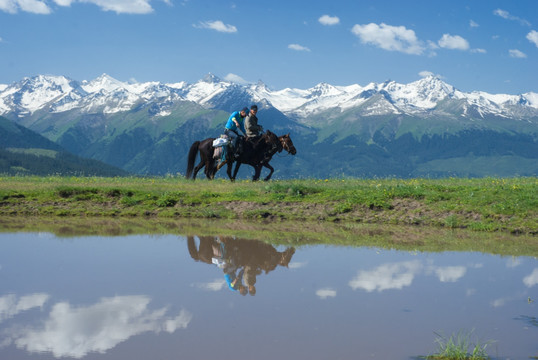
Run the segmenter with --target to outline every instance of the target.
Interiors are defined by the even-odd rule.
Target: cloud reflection
[[[330,297],[336,297],[337,293],[336,290],[328,288],[323,288],[325,289],[320,289],[316,291],[316,295],[320,298],[324,300]]]
[[[528,287],[531,287],[538,284],[538,268],[535,268],[531,274],[527,276],[523,279],[523,283]]]
[[[162,331],[172,333],[181,328],[186,328],[191,320],[192,315],[183,309],[177,316],[166,316],[167,309],[163,308],[153,311],[148,309],[150,298],[146,296],[117,296],[108,298],[103,298],[96,304],[83,307],[74,307],[66,302],[57,303],[53,307],[48,317],[40,327],[30,327],[17,331],[13,331],[8,342],[14,343],[17,347],[25,349],[30,352],[51,352],[56,357],[62,357],[66,356],[80,358],[91,352],[103,353],[131,337],[146,332],[158,333]]]
[[[455,282],[462,278],[467,272],[467,267],[463,266],[434,266],[430,264],[424,265],[418,260],[384,264],[379,266],[372,270],[362,270],[348,283],[353,290],[362,289],[368,292],[376,291],[380,292],[385,290],[394,289],[401,289],[411,285],[415,277],[421,273],[428,275],[434,274],[442,282]]]
[[[449,266],[445,267],[436,267],[435,272],[441,282],[455,282],[465,275],[466,271],[466,267],[462,266]]]
[[[211,291],[219,291],[223,289],[226,285],[226,284],[225,280],[221,279],[217,279],[210,282],[202,283],[197,283],[193,285],[196,287],[204,290]]]
[[[363,289],[369,292],[376,290],[380,292],[381,291],[389,289],[401,289],[406,286],[410,286],[416,274],[422,270],[423,266],[419,261],[410,261],[406,262],[387,264],[382,265],[371,271],[359,271],[356,277],[349,282],[349,284],[353,290]]]
[[[307,266],[307,262],[291,262],[288,264],[288,268],[293,269],[297,269],[302,268]]]
[[[45,303],[48,299],[49,295],[41,293],[36,293],[18,298],[15,294],[11,294],[0,297],[0,323],[7,319],[12,317],[24,311],[26,311],[36,307],[42,308]]]

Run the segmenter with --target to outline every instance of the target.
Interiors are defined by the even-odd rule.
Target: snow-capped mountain
[[[470,117],[483,117],[488,114],[508,118],[538,117],[538,94],[532,92],[518,95],[490,94],[479,91],[465,93],[435,77],[429,76],[408,84],[401,84],[391,81],[378,84],[339,86],[321,83],[309,89],[292,89],[272,90],[260,81],[256,84],[242,85],[222,80],[211,74],[193,84],[183,82],[166,84],[158,82],[132,83],[122,82],[104,74],[93,80],[80,82],[61,76],[40,75],[8,85],[0,85],[0,115],[10,115],[15,118],[23,118],[39,111],[58,113],[75,110],[81,113],[103,113],[107,114],[128,111],[143,103],[155,103],[161,111],[154,112],[151,116],[163,116],[171,114],[163,104],[172,104],[177,101],[191,101],[207,108],[215,108],[229,111],[252,102],[266,102],[286,115],[306,124],[309,117],[329,111],[334,114],[342,113],[352,109],[360,109],[360,116],[397,114],[426,115],[434,111],[455,111],[457,116]]]
[[[104,74],[90,81],[76,81],[63,76],[42,75],[23,79],[10,85],[0,85],[0,115],[44,136],[76,155],[101,161],[138,174],[173,174],[184,171],[190,146],[194,141],[219,135],[229,112],[256,103],[260,109],[260,119],[264,128],[279,133],[291,133],[297,147],[301,149],[297,156],[279,158],[282,177],[379,176],[536,176],[538,147],[538,93],[529,93],[516,95],[494,94],[479,91],[463,92],[435,77],[426,77],[406,85],[391,81],[361,85],[338,86],[322,83],[308,89],[288,88],[274,91],[260,81],[254,84],[242,85],[223,80],[211,74],[194,83],[122,82]]]

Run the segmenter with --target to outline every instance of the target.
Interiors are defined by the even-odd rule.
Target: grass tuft
[[[486,349],[494,341],[489,341],[482,344],[477,341],[474,345],[471,340],[473,330],[470,331],[461,331],[448,337],[435,333],[437,336],[436,342],[438,345],[439,349],[437,353],[426,357],[426,359],[433,360],[477,360],[490,359],[489,355],[487,354]]]

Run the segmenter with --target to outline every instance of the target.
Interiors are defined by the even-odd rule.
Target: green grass
[[[471,342],[471,338],[473,331],[468,332],[464,331],[461,331],[448,337],[438,334],[437,335],[436,343],[438,344],[438,352],[425,358],[431,360],[477,360],[490,359],[485,349],[494,342],[489,341],[482,344],[478,342],[474,343]]]
[[[0,216],[58,216],[134,216],[184,218],[256,219],[287,221],[314,221],[428,226],[451,229],[468,229],[479,232],[502,232],[538,235],[538,178],[490,178],[472,179],[458,178],[436,179],[311,179],[262,182],[239,181],[234,183],[224,180],[207,181],[203,180],[191,181],[172,176],[155,178],[121,177],[110,178],[92,177],[0,177]]]

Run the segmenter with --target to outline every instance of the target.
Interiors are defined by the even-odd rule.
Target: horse
[[[226,160],[217,166],[214,156],[215,149],[212,145],[214,138],[210,138],[200,141],[193,142],[188,155],[188,164],[186,178],[190,178],[195,179],[198,172],[205,166],[205,174],[208,179],[213,179],[218,170],[227,164],[227,174],[231,181],[234,181],[241,163],[249,164],[255,168],[254,181],[258,180],[260,176],[262,167],[267,167],[271,172],[264,180],[269,180],[274,170],[269,164],[269,162],[275,153],[284,150],[293,155],[297,153],[289,134],[278,137],[272,132],[268,131],[255,140],[244,140],[244,150],[238,159],[234,160],[232,151],[227,151]],[[200,152],[200,163],[195,167],[194,165],[198,152]],[[232,166],[234,161],[238,161],[235,171],[232,177]]]
[[[296,149],[289,134],[284,135],[277,137],[275,134],[268,130],[261,137],[254,140],[248,140],[244,142],[244,149],[239,158],[234,160],[236,165],[232,175],[231,172],[231,168],[233,164],[229,159],[225,160],[228,165],[227,172],[231,181],[235,181],[236,176],[240,167],[243,163],[254,167],[255,173],[252,179],[254,181],[259,180],[263,166],[267,168],[271,171],[264,179],[264,181],[268,181],[271,177],[274,171],[274,169],[269,163],[273,155],[284,150],[292,155],[296,155]],[[224,164],[219,164],[216,171],[218,171]]]
[[[205,166],[205,170],[204,171],[208,179],[213,179],[217,170],[216,167],[216,162],[213,156],[215,149],[212,144],[215,138],[208,138],[201,141],[196,141],[191,145],[188,156],[188,164],[187,168],[186,177],[188,179],[192,178],[194,181],[198,172]],[[194,165],[198,151],[200,154],[200,163],[195,167]]]

